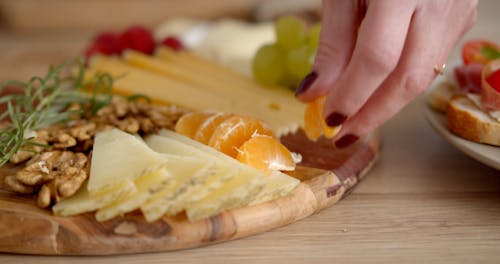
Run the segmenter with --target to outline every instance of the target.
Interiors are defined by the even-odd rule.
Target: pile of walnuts
[[[77,118],[67,123],[53,125],[34,132],[33,144],[27,145],[10,158],[9,163],[23,165],[21,169],[17,171],[15,175],[10,175],[4,178],[5,183],[12,191],[23,194],[38,194],[37,203],[39,207],[45,208],[62,198],[69,197],[76,193],[88,177],[90,170],[90,159],[94,136],[97,132],[117,128],[132,134],[150,134],[162,129],[173,129],[177,121],[186,111],[174,106],[168,106],[154,105],[144,101],[129,101],[125,98],[116,95],[108,105],[100,109],[96,115],[89,115],[84,118]]]

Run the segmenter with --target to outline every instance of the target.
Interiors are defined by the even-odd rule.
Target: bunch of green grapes
[[[259,48],[253,59],[252,67],[254,78],[260,83],[267,86],[284,86],[293,90],[297,87],[299,83],[311,70],[318,44],[319,39],[320,25],[318,24],[309,27],[301,20],[293,16],[285,16],[276,21],[274,28],[276,37],[275,43],[265,45]]]

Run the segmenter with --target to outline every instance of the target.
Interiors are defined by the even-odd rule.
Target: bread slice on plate
[[[456,85],[446,82],[441,82],[432,90],[427,98],[428,103],[433,109],[443,113],[447,111],[448,104],[452,97],[460,93],[460,89]]]
[[[448,103],[446,114],[447,114],[448,128],[450,131],[459,136],[476,142],[499,146],[500,146],[500,123],[487,113],[481,110],[471,99],[464,95],[454,95]]]

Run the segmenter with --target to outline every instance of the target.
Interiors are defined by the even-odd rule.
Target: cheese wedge
[[[191,198],[186,204],[186,212],[190,221],[194,221],[217,214],[223,211],[248,204],[262,189],[265,185],[266,177],[263,173],[251,167],[247,166],[228,156],[214,149],[184,136],[168,130],[162,130],[159,134],[164,137],[179,141],[202,151],[207,154],[223,161],[228,166],[233,167],[236,171],[236,175],[225,182],[219,182],[220,186],[203,197],[197,197],[198,199]],[[204,184],[200,189],[206,188]],[[208,183],[213,184],[213,182]]]
[[[238,174],[239,168],[228,166],[221,160],[212,156],[201,150],[186,144],[178,140],[156,135],[152,135],[145,139],[146,143],[154,150],[161,153],[180,155],[185,155],[200,158],[214,163],[213,173],[206,180],[203,185],[192,184],[186,187],[186,191],[176,196],[168,207],[167,214],[174,215],[185,209],[186,205],[204,197],[221,186],[222,184]]]
[[[66,199],[60,201],[52,207],[53,213],[60,216],[69,216],[83,213],[93,211],[106,206],[121,198],[137,191],[133,182],[129,180],[124,180],[117,184],[92,195],[87,191],[87,186],[83,186],[76,194]]]
[[[246,205],[262,190],[264,179],[257,176],[258,178],[251,174],[242,170],[240,175],[234,177],[215,191],[210,192],[209,195],[198,201],[187,206],[186,211],[187,216],[190,221],[195,221],[216,215],[226,210],[244,206]]]
[[[132,211],[138,208],[147,200],[165,186],[172,183],[172,177],[167,168],[167,164],[163,164],[147,172],[135,180],[134,183],[136,187],[136,191],[129,194],[102,208],[97,211],[96,216],[97,221],[105,221]],[[169,160],[168,163],[172,163],[176,160]]]
[[[173,178],[173,183],[165,186],[149,197],[149,199],[143,204],[140,207],[147,221],[151,222],[162,217],[172,205],[175,199],[192,188],[203,185],[206,179],[217,173],[213,162],[189,157],[183,157],[172,164],[168,169]]]
[[[117,129],[110,130],[101,132],[96,135],[94,144],[91,167],[87,188],[90,194],[94,194],[102,190],[119,184],[125,180],[133,181],[144,173],[145,169],[162,163],[166,160],[164,156],[152,150],[141,140],[134,136]]]
[[[300,184],[300,180],[287,175],[279,171],[273,171],[266,179],[266,184],[262,191],[251,201],[249,205],[254,205],[262,203],[276,199],[285,196],[290,193]]]
[[[169,130],[163,130],[158,134],[164,137],[173,139],[192,146],[204,152],[202,153],[209,153],[214,156],[219,158],[230,164],[244,168],[248,171],[253,171],[258,179],[263,180],[265,185],[258,194],[256,194],[252,197],[248,198],[248,204],[254,205],[275,199],[286,195],[293,191],[300,183],[300,181],[279,171],[273,171],[270,176],[265,175],[253,168],[243,164],[232,158],[205,145]],[[200,219],[206,216],[205,211],[211,211],[209,210],[220,211],[215,206],[210,204],[213,198],[207,197],[203,203],[199,198],[197,203],[190,201],[187,211],[188,215],[192,220],[196,219]],[[233,208],[247,204],[243,204],[227,205],[228,207],[235,206]],[[246,195],[245,190],[242,190],[241,196]],[[233,183],[223,183],[222,185],[226,184],[230,185]],[[220,188],[217,192],[224,192]],[[251,195],[253,190],[249,190]],[[242,198],[243,201],[247,199]]]

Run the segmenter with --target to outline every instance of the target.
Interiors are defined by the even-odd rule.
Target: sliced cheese
[[[99,221],[105,221],[132,211],[138,208],[153,195],[169,184],[173,183],[171,175],[167,169],[167,164],[163,164],[145,173],[134,181],[136,187],[136,191],[129,194],[98,210],[96,214],[96,219]],[[168,160],[169,164],[174,160]]]
[[[240,77],[236,78],[224,71],[216,76],[209,71],[195,72],[181,69],[183,66],[154,57],[147,56],[136,52],[127,52],[124,59],[126,62],[116,58],[96,56],[90,61],[90,67],[87,71],[87,75],[101,71],[109,72],[113,76],[119,77],[113,84],[113,89],[119,93],[126,94],[140,93],[148,95],[160,102],[174,103],[187,108],[198,110],[212,110],[254,116],[268,123],[278,135],[295,131],[302,123],[302,116],[305,106],[295,98],[292,93],[283,89],[262,87],[249,80]]]
[[[86,71],[86,76],[91,76],[95,73],[100,72],[107,72],[116,78],[113,83],[113,91],[122,94],[129,95],[138,93],[147,95],[154,99],[154,101],[162,103],[174,103],[180,106],[193,109],[215,110],[214,106],[219,106],[223,108],[228,108],[237,103],[233,101],[228,100],[210,92],[202,87],[197,87],[169,78],[125,64],[121,59],[101,56],[95,56],[90,60],[89,67]]]
[[[240,175],[234,177],[216,190],[211,192],[204,198],[194,203],[187,206],[186,211],[187,216],[190,221],[195,221],[216,215],[226,210],[244,206],[250,203],[253,198],[262,190],[264,179],[247,172],[242,171]]]
[[[300,184],[300,180],[287,175],[278,171],[274,171],[266,179],[266,184],[262,191],[250,202],[250,205],[253,205],[262,203],[276,199],[285,196],[290,193]]]
[[[155,135],[153,135],[146,138],[146,143],[153,149],[158,152],[179,155],[186,155],[204,159],[203,160],[214,162],[214,167],[211,174],[202,185],[191,184],[186,188],[185,192],[181,193],[174,198],[173,199],[168,207],[167,213],[170,215],[174,215],[185,209],[186,205],[205,197],[210,192],[215,190],[221,186],[222,184],[238,174],[239,168],[226,165],[222,160],[212,156],[201,150],[177,140],[171,138]]]
[[[140,207],[147,221],[151,222],[162,217],[172,205],[174,200],[179,196],[191,189],[204,184],[207,178],[211,177],[212,175],[216,174],[213,162],[198,159],[194,159],[189,157],[184,157],[184,159],[177,160],[174,165],[168,169],[173,178],[173,184],[168,184],[149,197],[149,199],[143,204]]]
[[[137,191],[133,182],[129,180],[123,180],[118,184],[91,195],[90,194],[85,185],[74,195],[66,199],[60,201],[52,207],[52,209],[55,215],[64,216],[69,216],[83,213],[93,211],[106,206],[121,198]]]
[[[107,131],[99,132],[95,138],[93,150],[91,168],[87,188],[90,194],[96,193],[102,190],[119,184],[125,180],[133,181],[144,173],[145,169],[162,163],[165,159],[162,155],[152,150],[141,140],[134,136],[117,129],[113,129]]]
[[[261,172],[253,168],[243,164],[232,158],[207,146],[184,136],[168,130],[162,130],[159,135],[178,141],[202,151],[207,154],[221,160],[226,164],[236,169],[236,175],[225,182],[219,182],[220,186],[213,191],[208,192],[206,196],[195,199],[191,199],[186,205],[186,210],[189,220],[193,221],[210,216],[214,215],[223,211],[248,204],[260,192],[264,186],[266,181],[266,176]],[[199,188],[207,188],[205,184]],[[210,185],[214,182],[208,182]]]

